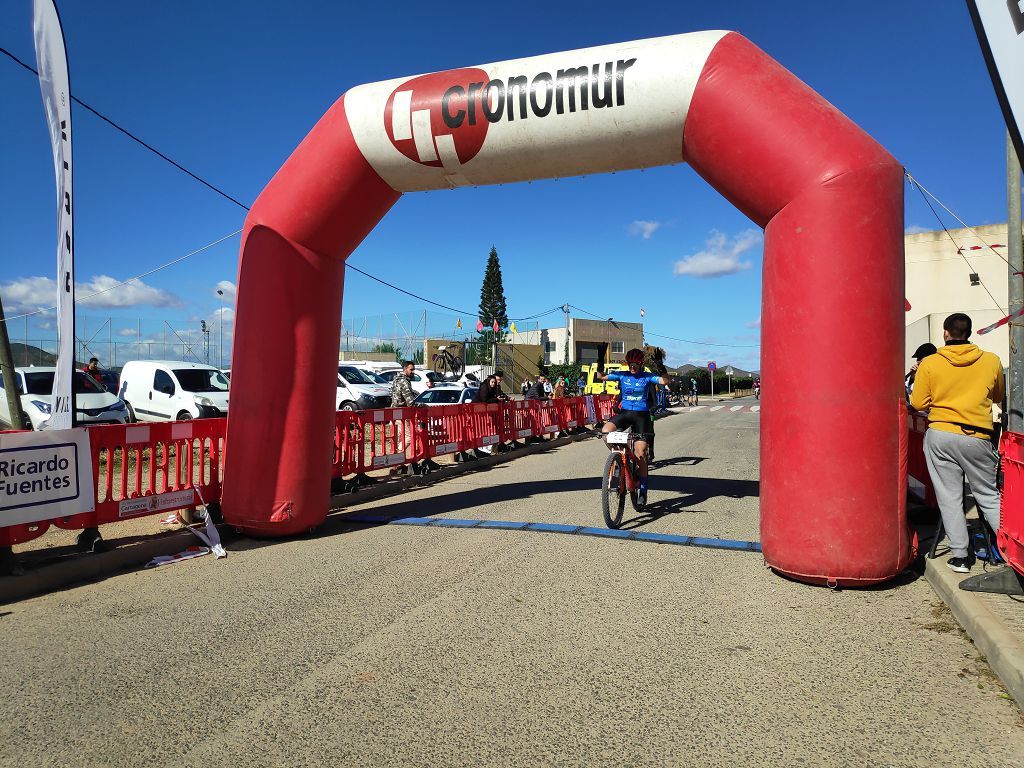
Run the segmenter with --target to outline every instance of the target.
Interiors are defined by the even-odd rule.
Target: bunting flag
[[[485,329],[482,322],[479,318],[478,321],[476,325],[476,328],[477,332],[481,332]]]
[[[640,316],[642,319],[645,315],[645,311],[643,307],[641,307],[640,312]]]
[[[496,335],[499,331],[499,327],[497,321],[498,320],[494,320],[492,327],[492,330]]]
[[[980,335],[986,334],[993,330],[1006,324],[1017,317],[1024,316],[1024,309],[1023,309],[1011,314],[992,324],[978,331],[977,334]]]
[[[510,331],[513,335],[514,334],[518,333],[514,322],[513,320],[510,324]]]
[[[462,327],[461,318],[458,318],[457,321],[456,328],[461,329],[462,329]]]

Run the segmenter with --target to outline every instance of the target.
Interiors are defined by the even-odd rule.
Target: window
[[[548,353],[553,353],[557,351],[557,343],[554,341],[546,341],[545,344],[546,349],[544,350]]]
[[[155,371],[153,390],[159,392],[163,392],[169,395],[173,394],[175,390],[174,383],[169,374],[165,371],[159,369]]]
[[[624,341],[611,341],[611,352],[614,354],[625,354],[625,345]]]

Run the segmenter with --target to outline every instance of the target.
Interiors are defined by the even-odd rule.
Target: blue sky
[[[734,0],[728,3],[473,4],[289,2],[84,3],[58,0],[67,41],[73,93],[242,202],[250,203],[318,118],[346,89],[364,82],[594,45],[706,29],[735,29],[750,38],[883,143],[918,179],[970,224],[1005,221],[1005,130],[964,2],[875,2],[841,3]],[[406,195],[351,257],[351,264],[443,304],[475,312],[488,251],[498,248],[511,318],[531,315],[567,301],[604,316],[636,322],[643,305],[647,330],[678,337],[738,345],[758,343],[762,244],[754,226],[688,168],[678,167],[485,188]],[[169,261],[241,228],[246,213],[75,106],[76,269],[80,296]],[[51,304],[55,233],[52,161],[37,80],[5,57],[0,57],[0,120],[4,171],[0,176],[0,290],[8,316]],[[166,320],[179,330],[218,320],[217,285],[236,281],[238,237],[81,308],[79,335],[92,334],[110,316],[113,338],[131,342],[140,317],[144,339],[157,338]],[[349,271],[343,300],[345,317],[436,310]],[[0,45],[34,65],[30,0],[8,0],[0,5]],[[759,350],[665,342],[672,365],[714,359],[756,369]],[[908,188],[906,226],[934,228],[932,215]],[[53,317],[45,314],[29,318],[29,339],[52,336]],[[15,342],[26,334],[23,319],[9,326]],[[554,313],[541,322],[560,326],[564,316]],[[457,316],[436,309],[442,324]],[[630,273],[628,292],[616,271]]]

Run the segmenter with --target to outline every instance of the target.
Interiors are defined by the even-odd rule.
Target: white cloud
[[[138,335],[137,329],[133,328],[123,328],[118,330],[118,335],[122,337],[134,337]]]
[[[905,227],[905,234],[909,235],[914,234],[922,233],[931,231],[929,228],[921,226],[915,224]]]
[[[753,262],[740,260],[740,256],[763,241],[763,233],[757,229],[748,229],[731,238],[719,231],[712,230],[703,250],[685,257],[674,265],[674,274],[703,278],[714,278],[736,273],[751,268]]]
[[[745,323],[745,327],[750,328],[761,328],[761,319],[760,317],[755,320],[747,323]]]
[[[631,235],[640,235],[644,240],[649,240],[657,229],[661,227],[662,223],[658,221],[648,220],[634,220],[629,226],[628,230]]]
[[[172,293],[147,285],[137,278],[119,286],[120,280],[106,275],[99,275],[86,282],[76,282],[76,304],[104,308],[122,308],[143,305],[159,307],[172,307],[181,305],[180,299]],[[54,306],[57,299],[57,284],[53,278],[35,276],[13,280],[0,286],[0,294],[13,311],[22,311]]]

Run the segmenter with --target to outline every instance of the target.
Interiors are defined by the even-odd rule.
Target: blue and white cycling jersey
[[[658,374],[642,373],[638,375],[634,375],[628,372],[611,372],[607,374],[608,381],[618,381],[621,395],[621,406],[622,410],[639,411],[649,411],[647,400],[647,387],[652,383],[658,382],[661,378]]]

